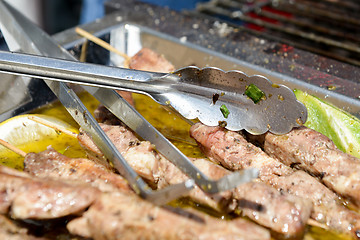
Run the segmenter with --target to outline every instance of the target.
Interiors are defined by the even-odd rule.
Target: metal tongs
[[[149,123],[129,104],[113,90],[86,86],[84,88],[94,96],[128,126],[144,139],[150,141],[156,145],[157,150],[175,164],[178,168],[192,178],[181,184],[173,185],[161,190],[153,191],[136,173],[128,164],[113,144],[102,130],[99,125],[86,108],[71,88],[70,88],[63,82],[51,81],[45,80],[45,82],[84,131],[88,133],[107,158],[113,163],[115,167],[129,182],[132,187],[140,196],[157,204],[161,205],[177,198],[193,188],[195,180],[197,185],[205,191],[211,193],[215,193],[231,189],[242,183],[250,181],[258,175],[257,169],[252,169],[241,171],[228,175],[217,181],[213,181],[207,178],[200,170],[196,168],[188,158],[183,154],[169,141]],[[73,56],[64,49],[59,46],[44,32],[32,23],[20,13],[5,2],[0,1],[0,15],[1,29],[6,40],[10,38],[15,39],[17,43],[24,52],[41,55],[71,60],[76,60]],[[12,48],[10,50],[16,50]]]
[[[244,129],[253,134],[262,134],[268,131],[277,134],[285,134],[293,128],[301,125],[306,121],[307,111],[305,106],[297,100],[292,90],[283,85],[275,85],[263,76],[253,76],[249,77],[240,71],[233,71],[225,72],[219,68],[209,67],[201,69],[193,66],[183,68],[171,73],[159,73],[84,63],[38,56],[28,55],[17,53],[0,52],[0,70],[9,73],[52,80],[105,88],[130,91],[145,94],[149,96],[162,105],[169,105],[188,120],[197,118],[203,123],[210,126],[216,126],[220,124],[230,130],[238,131]]]

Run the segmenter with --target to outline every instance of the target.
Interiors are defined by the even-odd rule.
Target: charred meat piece
[[[129,68],[134,69],[146,71],[158,72],[165,73],[171,72],[175,70],[174,66],[167,60],[166,60],[164,56],[160,55],[157,53],[148,48],[142,48],[137,54],[132,57],[129,64]]]
[[[349,199],[358,207],[360,207],[360,160],[339,150],[329,138],[322,134],[306,127],[294,128],[294,129],[288,133],[280,136],[269,133],[265,134],[264,149],[269,155],[275,157],[288,166],[296,166],[296,168],[302,169],[317,177],[327,186],[339,194]]]
[[[135,195],[128,195],[119,192],[115,193],[105,193],[100,196],[98,200],[81,218],[73,220],[68,225],[69,232],[80,234],[86,234],[96,240],[111,239],[144,239],[175,239],[188,240],[201,239],[229,239],[233,240],[238,239],[270,239],[270,235],[268,231],[252,223],[242,219],[227,221],[216,219],[207,215],[196,212],[189,212],[182,209],[176,211],[172,208],[168,207],[164,208],[155,206],[152,204],[141,199]]]
[[[344,207],[338,196],[315,179],[308,174],[302,171],[296,171],[269,156],[259,148],[246,141],[244,137],[238,133],[230,131],[220,127],[209,127],[198,123],[191,127],[191,135],[199,144],[208,157],[217,162],[232,170],[237,170],[250,167],[257,167],[260,171],[260,179],[276,188],[281,192],[285,192],[311,200],[313,202],[314,208],[311,217],[321,223],[325,224],[330,228],[339,232],[350,234],[357,239],[360,228],[360,216],[359,214]]]
[[[24,171],[38,177],[46,177],[54,179],[59,179],[90,184],[90,185],[99,189],[104,192],[113,191],[120,191],[133,192],[125,179],[119,175],[114,173],[102,165],[91,160],[83,158],[69,158],[59,153],[53,149],[49,149],[39,153],[30,153],[26,155],[24,162]]]
[[[114,125],[123,125],[122,121],[119,119],[104,106],[100,104],[94,112],[94,116],[97,121],[105,124]]]
[[[198,187],[190,191],[188,196],[194,201],[212,208],[218,211],[224,211],[228,212],[233,211],[239,212],[260,224],[269,228],[276,233],[290,237],[299,236],[303,234],[305,226],[311,212],[312,207],[311,202],[306,200],[285,194],[281,194],[270,186],[263,183],[249,183],[241,185],[232,191],[228,191],[216,194],[208,194],[204,192]],[[99,124],[125,158],[132,167],[143,177],[148,181],[159,188],[182,182],[189,178],[160,154],[156,152],[153,146],[147,141],[139,141],[132,131],[122,126],[112,126]],[[230,173],[229,171],[207,160],[201,159],[193,159],[194,164],[212,179],[218,179]],[[79,141],[84,148],[94,153],[89,155],[96,155],[101,156],[101,153],[86,133],[79,136]]]
[[[98,190],[89,186],[69,184],[48,179],[41,179],[35,178],[30,175],[26,176],[22,173],[18,175],[9,174],[9,172],[4,166],[0,166],[0,214],[10,214],[12,218],[19,219],[48,219],[57,218],[82,212],[85,209],[95,200]]]

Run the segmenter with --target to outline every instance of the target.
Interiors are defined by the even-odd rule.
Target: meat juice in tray
[[[180,119],[173,113],[169,113],[160,106],[154,103],[149,99],[143,96],[138,95],[134,95],[135,103],[136,107],[153,125],[157,127],[179,147],[182,151],[190,157],[203,157],[204,155],[196,145],[196,143],[193,139],[189,137],[189,132],[190,126],[185,122]],[[169,55],[163,48],[167,49],[172,42],[167,39],[161,38],[147,33],[143,33],[139,27],[128,25],[127,26],[113,31],[111,35],[111,43],[115,42],[115,45],[119,44],[118,48],[131,55],[135,54],[139,50],[144,46],[154,49],[160,53],[165,55],[171,61],[175,63],[177,58],[178,60],[186,57]],[[174,203],[184,206],[189,204],[193,206],[194,205],[208,213],[216,215],[217,217],[222,216],[233,221],[238,218],[235,214],[243,214],[255,222],[262,218],[261,225],[272,224],[266,222],[266,217],[264,218],[256,214],[254,214],[256,209],[260,212],[262,204],[255,204],[251,205],[249,202],[243,201],[242,204],[248,204],[248,214],[242,205],[231,214],[224,215],[216,213],[210,208],[205,208],[193,202],[182,201]],[[292,174],[293,170],[284,166],[277,174],[280,178],[267,180],[270,182],[276,182],[285,190],[287,186],[286,183],[291,184],[297,182],[300,186],[303,179],[301,175],[306,175],[305,179],[310,177],[303,172],[296,172],[296,174]],[[283,201],[289,201],[288,207],[290,212],[294,212],[287,217],[292,217],[294,222],[301,220],[301,216],[305,216],[310,213],[306,213],[308,202],[298,202],[291,208],[290,202],[294,202],[299,201],[299,199],[291,201],[282,195],[288,195],[282,192],[278,198],[272,198],[264,202],[270,202],[275,206],[280,203],[274,200],[283,198]],[[341,239],[342,236],[325,231],[317,227],[311,227],[305,237],[306,238],[324,239],[335,238]],[[49,106],[37,112],[53,115],[57,117],[61,116],[66,121],[72,123],[69,115],[67,115],[65,110],[55,103],[53,106]],[[208,57],[199,62],[195,59],[200,55],[186,55],[187,61],[184,60],[181,65],[176,65],[177,68],[187,65],[196,64],[200,66],[206,62],[212,62],[207,60],[215,58],[213,57]],[[279,192],[273,192],[264,185],[259,184],[251,187],[253,195],[257,194],[256,189],[260,189],[261,193],[260,198],[265,196],[265,194],[274,195],[278,194]],[[340,208],[339,213],[343,215],[352,215],[339,205],[338,206],[336,198],[331,191],[325,190],[323,191],[328,191],[328,202],[339,208]],[[87,107],[88,105],[92,111],[99,104],[89,96],[85,94],[82,94],[82,99],[88,102]],[[99,217],[98,212],[94,209],[84,217],[89,220],[92,217]],[[267,235],[258,230],[254,228],[253,236],[263,238]],[[88,56],[94,56],[94,53],[104,51],[95,46],[92,46],[96,51],[89,50]],[[121,61],[111,54],[110,59],[112,63],[117,64]],[[244,188],[239,188],[237,193],[240,197],[249,192],[241,193],[247,189],[243,187]],[[133,36],[134,39],[123,41],[118,41],[124,37],[124,31],[126,36]],[[231,63],[233,64],[226,67],[219,65],[214,65],[225,69],[230,68],[236,68],[236,63]],[[91,61],[105,63],[109,62],[105,59],[91,59]],[[199,160],[194,160],[205,169],[207,162],[203,162]],[[31,168],[31,156],[26,158],[28,168]],[[67,228],[73,229],[73,232],[76,233],[76,223]],[[99,205],[106,203],[107,198],[105,195]],[[297,229],[294,223],[295,228],[294,232],[299,231],[301,234],[301,224]],[[281,219],[273,218],[269,220],[274,222],[280,222]],[[157,45],[159,41],[155,41],[154,39],[163,41],[168,44],[163,44]],[[240,135],[236,136],[231,136],[238,140],[243,136]],[[276,226],[274,226],[274,232],[273,236],[277,238],[276,231]],[[325,193],[314,188],[313,192],[319,191],[320,195]],[[62,153],[66,154],[69,153],[69,149],[69,148]],[[312,184],[308,187],[319,184],[316,181]],[[177,43],[176,46],[181,48],[183,45]],[[85,153],[81,150],[78,150],[80,155]],[[193,129],[193,135],[196,135],[196,129]],[[349,223],[349,227],[355,225],[355,223]],[[227,196],[220,196],[224,199],[228,199]],[[302,237],[295,234],[291,237]],[[74,153],[70,153],[70,157],[74,157]],[[302,208],[296,208],[295,205],[304,207]],[[353,220],[357,219],[355,212]],[[203,145],[205,148],[206,146],[207,139]],[[215,130],[221,132],[218,134],[222,134],[220,129]],[[51,155],[51,152],[43,154]],[[222,169],[216,172],[226,171]],[[127,237],[131,240],[131,236],[123,236]],[[261,159],[266,158],[264,154]],[[281,181],[285,182],[281,186]],[[79,231],[79,235],[84,234]],[[285,178],[281,179],[282,174]],[[134,207],[134,213],[137,211]],[[320,213],[318,217],[321,216],[321,209]],[[272,161],[268,159],[268,163]],[[165,175],[162,179],[166,179]],[[277,211],[275,207],[273,211]],[[286,232],[290,230],[282,230]],[[147,234],[143,234],[145,238]],[[255,149],[252,151],[259,151]],[[215,164],[213,167],[217,168]],[[164,180],[170,182],[171,180]],[[76,172],[75,169],[71,170]],[[291,186],[287,188],[291,189]]]

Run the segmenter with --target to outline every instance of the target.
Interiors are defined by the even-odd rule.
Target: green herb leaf
[[[246,95],[251,99],[252,99],[255,104],[259,102],[259,101],[265,97],[265,93],[261,90],[254,84],[250,84],[250,85],[246,87],[245,94]]]
[[[230,113],[230,112],[226,106],[227,105],[222,104],[224,105],[221,105],[220,109],[222,113],[225,118],[228,118],[228,116]]]

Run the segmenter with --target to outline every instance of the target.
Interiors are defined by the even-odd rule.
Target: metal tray
[[[275,83],[286,85],[293,89],[300,89],[309,93],[317,96],[337,106],[360,118],[360,100],[355,100],[344,95],[321,88],[298,79],[274,72],[270,71],[266,69],[228,56],[190,43],[136,24],[123,22],[119,22],[115,19],[106,19],[99,22],[83,26],[83,28],[91,32],[95,35],[107,41],[120,50],[131,56],[133,55],[143,47],[147,47],[163,55],[178,68],[191,65],[195,65],[199,67],[211,66],[220,68],[224,70],[232,70],[234,69],[242,71],[248,75],[261,75],[265,76]],[[123,59],[117,55],[111,53],[95,44],[90,43],[87,50],[87,61],[94,63],[121,66]],[[57,41],[75,55],[79,57],[81,46],[85,40],[79,37],[72,28],[54,36]],[[23,111],[28,111],[35,106],[33,103],[30,107],[24,108],[21,104],[17,104],[13,108],[9,107],[12,111],[7,110],[6,115],[0,108],[0,120],[10,117]],[[40,105],[49,102],[49,98],[44,101],[38,101]],[[27,105],[29,102],[29,96],[24,96]],[[34,96],[30,97],[35,102]]]

